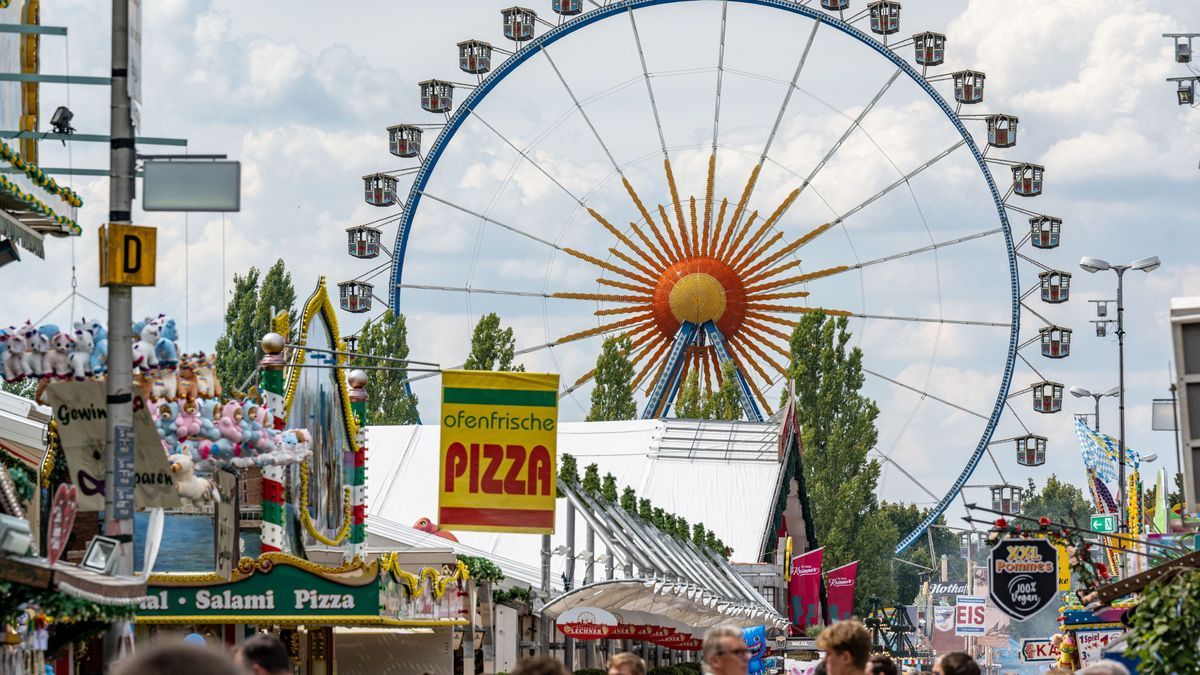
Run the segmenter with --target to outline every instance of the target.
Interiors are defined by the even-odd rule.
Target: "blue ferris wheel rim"
[[[842,20],[789,0],[727,0],[736,3],[764,6],[800,15],[834,28],[872,49],[895,65],[930,97],[958,132],[977,163],[991,194],[1001,223],[1010,275],[1011,317],[1010,334],[1002,379],[993,409],[978,443],[954,484],[916,528],[899,541],[894,553],[901,554],[923,535],[946,511],[974,472],[987,449],[1003,411],[1011,385],[1019,343],[1020,321],[1020,291],[1017,257],[1005,206],[982,154],[962,122],[944,99],[916,69],[894,52],[867,34]],[[696,0],[619,0],[603,7],[593,9],[566,22],[531,40],[489,74],[462,102],[450,117],[430,148],[416,175],[399,219],[389,286],[389,305],[396,314],[400,314],[400,283],[410,227],[425,188],[443,152],[469,114],[495,87],[529,58],[551,44],[594,23],[637,8],[700,1]]]

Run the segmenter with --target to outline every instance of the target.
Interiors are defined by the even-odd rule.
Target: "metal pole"
[[[121,542],[115,552],[117,559],[113,571],[116,575],[133,576],[133,554],[132,479],[127,486],[117,478],[133,470],[132,349],[132,288],[125,285],[108,285],[108,326],[109,340],[106,412],[105,534]],[[128,88],[129,42],[129,0],[112,0],[110,115],[110,140],[109,223],[130,224],[134,190],[135,160],[134,131],[131,116],[131,103]],[[127,631],[127,622],[119,621],[111,625],[104,638],[104,662],[106,671],[116,662],[120,641]],[[118,451],[127,456],[118,457]]]
[[[1117,325],[1119,360],[1119,441],[1118,445],[1119,489],[1119,532],[1128,533],[1127,512],[1126,460],[1125,439],[1125,403],[1124,358],[1123,297],[1123,274],[1126,268],[1122,266],[1114,266],[1118,277],[1117,300]]]
[[[575,568],[575,505],[568,499],[566,514],[566,528],[567,550],[565,563],[566,567],[564,573],[564,591],[569,591],[574,588]],[[565,635],[563,640],[564,650],[563,663],[568,672],[572,672],[574,668],[575,647],[573,638]]]
[[[1095,411],[1094,415],[1095,419],[1095,428],[1098,434],[1100,431],[1100,400],[1103,395],[1101,394],[1093,394],[1095,405]]]
[[[1173,381],[1170,386],[1172,404],[1174,437],[1178,470],[1177,475],[1183,475],[1183,455],[1181,449],[1178,419],[1177,386]]]
[[[552,587],[551,578],[551,535],[542,535],[541,566],[543,603],[550,599]],[[539,653],[543,656],[549,655],[552,638],[548,618],[542,613],[539,619]]]

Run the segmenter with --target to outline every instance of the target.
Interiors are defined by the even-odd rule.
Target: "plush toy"
[[[763,661],[767,651],[766,626],[751,626],[743,629],[743,639],[746,646],[750,651],[750,660],[747,671],[749,675],[760,675],[765,672],[765,665]]]
[[[98,321],[92,321],[82,318],[73,325],[77,331],[89,330],[92,335],[93,347],[90,361],[92,372],[98,374],[105,372],[106,368],[108,346],[107,331],[104,325]]]
[[[68,356],[68,363],[71,375],[77,380],[81,381],[94,374],[94,369],[92,363],[92,356],[94,348],[93,334],[90,329],[76,329],[74,333],[72,350]]]
[[[198,397],[198,390],[194,368],[194,358],[186,356],[181,359],[176,372],[177,399],[189,399]]]
[[[168,460],[171,464],[171,470],[174,477],[179,496],[195,504],[205,504],[213,502],[219,502],[220,498],[214,484],[208,479],[196,476],[194,463],[190,456],[186,454],[179,453],[168,456]]]
[[[159,327],[152,322],[143,324],[139,332],[140,340],[133,345],[133,366],[144,372],[157,367],[159,363],[155,349],[159,336]]]
[[[264,431],[262,426],[258,419],[258,404],[250,400],[246,400],[243,404],[243,415],[241,423],[243,430],[243,439],[242,443],[243,451],[252,454],[257,453],[257,444],[264,436]]]
[[[179,414],[175,421],[175,432],[181,440],[200,434],[201,424],[197,406],[195,400],[189,400],[181,403],[179,410]]]
[[[10,327],[0,339],[4,341],[6,348],[3,358],[4,375],[6,381],[12,383],[25,378],[28,374],[25,368],[25,353],[27,349],[27,342],[20,330],[15,327]]]
[[[193,361],[193,365],[198,396],[209,398],[218,397],[221,393],[221,387],[215,373],[214,355],[207,355],[203,352],[199,352]]]
[[[160,314],[153,322],[159,326],[159,337],[155,346],[156,354],[161,366],[169,368],[174,368],[178,365],[179,359],[177,342],[178,338],[175,319]]]
[[[25,340],[26,345],[23,355],[23,367],[27,377],[41,377],[44,372],[44,357],[49,345],[48,339],[34,327],[28,320],[20,329],[22,336]]]
[[[215,416],[218,405],[217,400],[207,399],[198,399],[198,404],[200,411],[200,420],[201,428],[200,435],[211,441],[215,441],[221,438],[220,430],[217,428]]]
[[[275,431],[274,424],[274,419],[268,405],[261,405],[258,409],[257,425],[263,429],[263,433],[256,442],[256,446],[259,452],[269,452],[275,447],[278,435]]]
[[[171,368],[160,368],[153,374],[151,389],[151,396],[154,398],[165,398],[173,400],[177,398],[178,388],[176,371]]]
[[[48,378],[67,379],[71,373],[69,354],[73,347],[73,339],[71,335],[57,330],[57,326],[44,326],[39,329],[39,333],[46,338],[46,351],[43,357],[43,377]],[[48,329],[55,331],[51,334]]]
[[[233,443],[240,443],[243,437],[243,433],[241,424],[243,412],[240,405],[236,402],[229,402],[223,407],[221,416],[218,422],[218,427],[223,438]]]

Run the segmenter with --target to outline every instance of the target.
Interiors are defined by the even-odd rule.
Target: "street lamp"
[[[1106,391],[1094,393],[1086,389],[1079,386],[1072,386],[1068,389],[1072,395],[1078,398],[1092,397],[1095,401],[1095,431],[1100,432],[1100,399],[1103,397],[1117,396],[1119,392],[1119,387],[1114,387]]]
[[[1148,273],[1158,268],[1162,264],[1157,256],[1152,256],[1138,259],[1127,265],[1114,265],[1102,259],[1084,256],[1080,260],[1080,267],[1090,273],[1112,270],[1117,276],[1117,326],[1119,361],[1119,432],[1118,443],[1119,491],[1119,510],[1120,532],[1127,532],[1126,459],[1125,438],[1124,348],[1123,307],[1123,274],[1130,269]]]

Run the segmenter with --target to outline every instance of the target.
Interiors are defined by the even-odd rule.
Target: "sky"
[[[416,82],[432,77],[474,83],[457,68],[455,43],[472,36],[511,49],[500,33],[500,3],[489,0],[356,2],[339,12],[315,3],[248,3],[220,0],[157,0],[144,7],[142,136],[187,138],[191,154],[223,153],[243,163],[242,211],[226,215],[135,213],[135,222],[159,228],[158,286],[135,291],[135,317],[165,312],[178,318],[184,351],[212,350],[234,275],[284,259],[303,299],[323,274],[333,286],[386,260],[357,261],[345,254],[345,227],[399,214],[362,203],[361,175],[417,166],[387,152],[385,127],[400,122],[438,123],[445,119],[419,110]],[[1115,297],[1113,274],[1089,275],[1076,266],[1081,255],[1121,262],[1158,254],[1164,265],[1150,275],[1127,275],[1127,434],[1131,447],[1160,455],[1156,466],[1176,466],[1172,434],[1150,430],[1150,401],[1170,395],[1169,299],[1200,294],[1200,239],[1196,227],[1200,113],[1176,105],[1171,76],[1187,75],[1162,32],[1200,31],[1200,4],[1159,1],[912,2],[904,3],[899,39],[925,29],[947,33],[947,63],[929,77],[968,67],[987,73],[984,103],[962,107],[964,116],[1003,112],[1020,116],[1018,145],[988,156],[1046,165],[1045,194],[1008,203],[1063,219],[1062,246],[1051,251],[1019,248],[1019,292],[1031,290],[1043,266],[1074,273],[1070,302],[1050,306],[1030,295],[1021,314],[1021,343],[1035,336],[1042,318],[1075,330],[1071,357],[1052,361],[1025,346],[1009,390],[1015,394],[1041,378],[1101,391],[1116,384],[1117,341],[1093,333],[1094,300]],[[577,197],[618,224],[637,218],[612,167],[618,163],[650,207],[668,201],[660,163],[665,142],[682,195],[703,198],[712,129],[722,3],[705,1],[637,11],[635,17],[663,128],[660,143],[629,20],[621,16],[602,21],[550,47],[553,59],[531,58],[491,92],[450,142],[425,191],[461,208],[425,199],[417,212],[404,261],[404,283],[528,292],[598,292],[599,269],[560,251],[571,246],[608,261],[615,242],[580,208]],[[856,318],[850,326],[870,374],[863,390],[881,406],[879,449],[940,497],[961,470],[998,395],[1008,328]],[[1001,236],[992,235],[809,284],[808,304],[867,314],[1007,323],[1012,309],[1008,262]],[[877,258],[994,229],[1000,223],[982,175],[965,148],[959,148],[800,251],[803,271]],[[958,135],[915,82],[901,74],[782,219],[778,228],[789,240],[849,209],[960,140]],[[736,201],[771,129],[813,22],[805,18],[729,3],[715,194]],[[806,176],[896,69],[868,48],[824,27],[818,31],[750,205],[767,214]],[[484,312],[498,311],[515,330],[518,348],[534,347],[597,325],[593,303],[410,289],[400,291],[414,358],[454,367],[464,359],[472,325]],[[0,270],[8,324],[102,316],[106,293],[96,285],[96,232],[108,208],[106,179],[67,180],[84,197],[82,238],[47,242],[45,261],[29,256]],[[1012,443],[996,444],[969,484],[1039,480],[1052,473],[1082,484],[1083,469],[1069,413],[1091,411],[1091,400],[1066,399],[1059,415],[1039,415],[1026,394],[1011,397],[994,438],[1037,432],[1050,438],[1047,464],[1032,470],[1017,466]],[[98,76],[108,71],[108,15],[103,3],[63,0],[43,6],[42,23],[69,27],[69,38],[43,37],[43,72]],[[42,85],[43,118],[58,104],[71,106],[80,133],[107,133],[107,93],[99,87]],[[566,385],[591,368],[600,342],[592,338],[522,356],[528,369],[560,372]],[[42,144],[42,166],[107,167],[103,144]],[[925,504],[934,500],[887,464],[880,495]],[[586,384],[561,402],[563,420],[583,419],[590,392]],[[434,418],[438,396],[434,379],[416,384],[424,418]],[[1103,430],[1116,434],[1117,402],[1104,399]],[[367,316],[342,313],[338,320],[347,335]],[[1025,216],[1008,212],[1017,240],[1028,228]],[[983,121],[966,119],[968,131],[983,145]],[[73,266],[81,297],[51,309],[71,293]],[[1007,167],[988,164],[1003,193]],[[394,248],[395,224],[384,224],[384,245]],[[580,116],[555,67],[589,116]],[[178,148],[139,146],[142,154],[176,152]],[[553,22],[548,2],[538,0],[532,7]],[[387,274],[372,279],[386,301]],[[948,81],[933,86],[949,100]],[[896,51],[911,63],[911,46]]]

